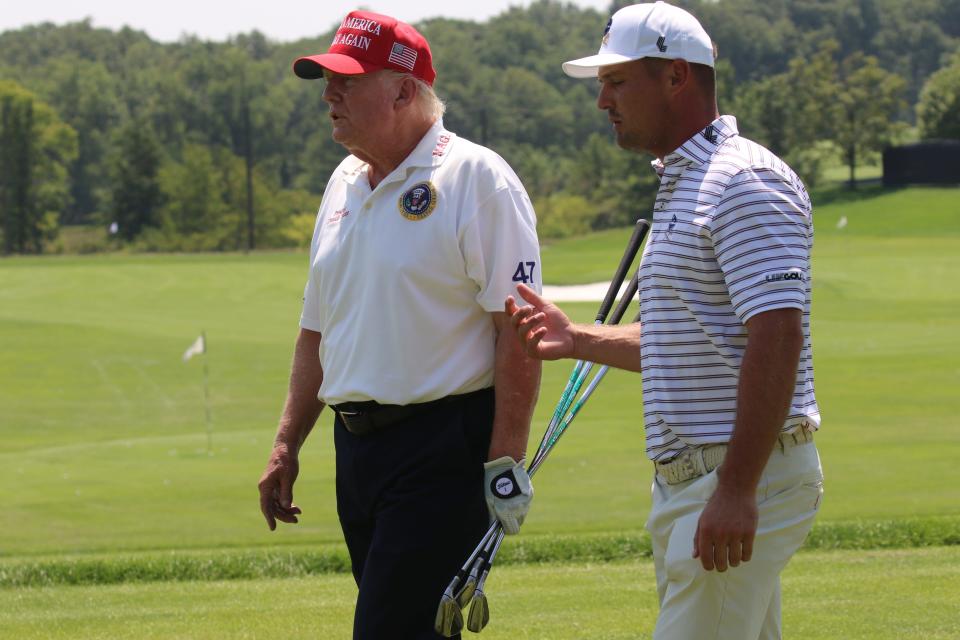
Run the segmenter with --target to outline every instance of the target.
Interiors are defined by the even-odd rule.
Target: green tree
[[[929,77],[923,88],[916,109],[920,134],[923,139],[945,138],[950,139],[960,139],[960,49],[951,58],[948,64]]]
[[[208,87],[210,99],[221,119],[226,138],[222,142],[227,144],[244,162],[246,229],[246,247],[249,251],[255,248],[257,226],[254,187],[254,173],[258,163],[267,153],[270,142],[278,137],[278,126],[284,119],[290,104],[271,99],[269,78],[272,70],[269,63],[256,60],[266,45],[262,37],[239,38],[221,53],[217,63],[222,69]]]
[[[75,131],[59,120],[53,110],[34,95],[15,83],[0,80],[0,228],[3,234],[3,253],[37,253],[42,252],[44,241],[56,236],[57,220],[69,200],[67,170],[76,155],[77,144]]]
[[[121,120],[120,113],[122,106],[114,90],[115,79],[103,63],[75,59],[70,57],[51,60],[43,74],[47,100],[63,120],[77,132],[78,152],[75,160],[70,167],[70,202],[62,217],[63,224],[81,224],[91,222],[100,208],[98,194],[103,192],[107,185],[107,157],[111,132]]]
[[[749,84],[738,93],[735,102],[737,115],[743,132],[789,161],[791,154],[798,153],[820,140],[832,137],[838,112],[836,107],[838,87],[837,80],[837,66],[833,58],[839,45],[833,41],[827,41],[817,53],[809,58],[797,57],[790,61],[787,71]]]
[[[161,231],[157,234],[144,234],[150,248],[163,249],[187,248],[200,249],[223,249],[232,246],[233,234],[227,220],[228,206],[223,197],[222,172],[224,168],[222,164],[218,166],[211,151],[205,146],[191,144],[184,147],[181,163],[170,161],[162,166],[159,173],[160,186],[164,195],[164,203],[161,209]],[[183,238],[182,244],[175,241],[178,235]]]
[[[130,120],[116,135],[115,150],[109,165],[108,222],[117,222],[119,236],[126,240],[131,240],[138,236],[144,228],[158,225],[158,212],[161,201],[161,193],[158,174],[161,162],[161,151],[157,138],[144,120]]]
[[[893,141],[904,127],[895,120],[898,113],[907,107],[902,97],[906,84],[904,79],[881,68],[876,58],[857,53],[847,58],[842,66],[841,88],[838,98],[840,116],[833,139],[842,150],[845,162],[849,169],[849,183],[852,188],[856,186],[856,166],[866,156],[878,152]]]

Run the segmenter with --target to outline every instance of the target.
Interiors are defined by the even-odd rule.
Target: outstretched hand
[[[534,290],[520,283],[517,288],[520,297],[530,305],[519,307],[513,296],[508,296],[505,302],[504,308],[527,354],[532,357],[543,360],[553,360],[572,357],[574,352],[575,336],[574,326],[566,315],[553,303],[540,297]]]

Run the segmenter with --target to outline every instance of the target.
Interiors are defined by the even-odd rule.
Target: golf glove
[[[524,459],[517,462],[508,455],[484,463],[484,481],[486,502],[492,519],[499,520],[506,534],[517,534],[527,514],[533,495],[533,488],[529,477],[524,467]]]

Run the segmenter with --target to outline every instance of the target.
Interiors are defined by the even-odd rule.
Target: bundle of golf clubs
[[[439,604],[435,621],[435,630],[445,637],[451,637],[461,632],[464,624],[463,610],[469,605],[466,628],[475,633],[480,632],[489,621],[489,609],[484,586],[505,534],[498,520],[494,522],[446,588]],[[526,472],[532,478],[608,371],[607,365],[601,366],[580,397],[574,401],[595,363],[591,362],[577,361],[563,391],[538,448]],[[613,303],[649,229],[649,223],[641,218],[636,225],[595,319],[595,324],[608,324],[618,324],[638,291],[637,275],[632,276],[616,309],[610,314]],[[639,313],[633,321],[639,321]]]

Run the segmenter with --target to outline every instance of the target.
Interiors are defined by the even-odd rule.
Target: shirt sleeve
[[[320,231],[321,227],[320,212],[318,212],[311,246],[309,266],[307,281],[304,288],[302,310],[300,320],[300,327],[312,331],[320,332],[320,303],[318,287],[314,274],[314,264],[317,252]]]
[[[499,188],[481,203],[476,213],[463,229],[460,241],[468,276],[477,283],[479,290],[475,300],[488,312],[503,311],[505,297],[516,294],[515,286],[519,283],[526,284],[540,293],[542,289],[541,266],[535,214],[528,196],[524,190],[508,186]]]
[[[810,275],[810,253],[812,242],[812,217],[808,200],[793,184],[775,171],[764,169],[747,169],[734,176],[721,198],[709,227],[717,260],[726,283],[735,313],[743,324],[758,313],[781,308],[804,309],[807,297],[807,286]]]

